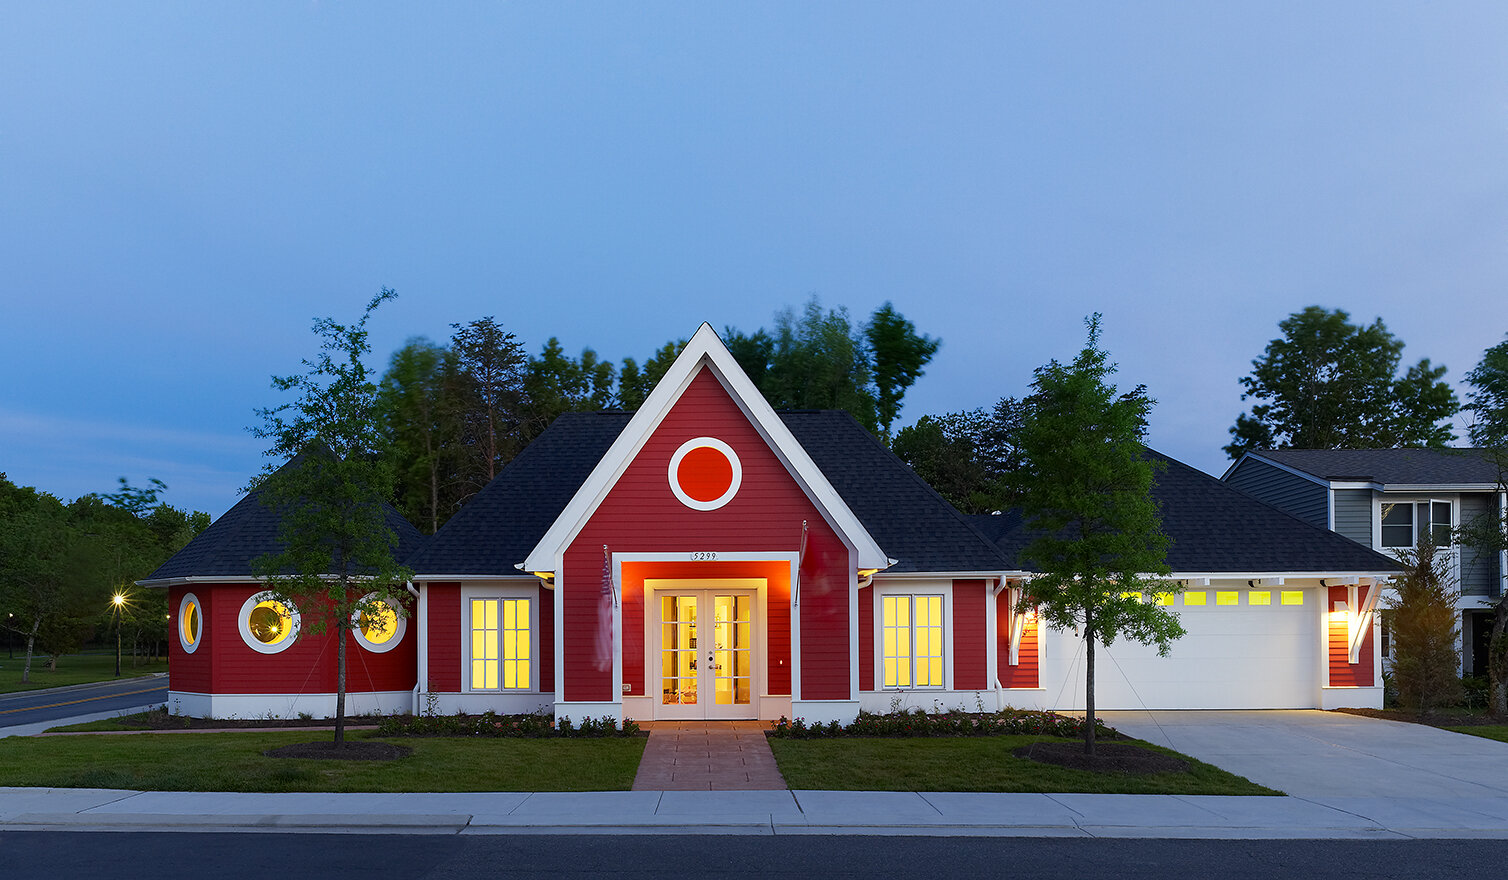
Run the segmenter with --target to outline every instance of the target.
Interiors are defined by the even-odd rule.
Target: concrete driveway
[[[1307,798],[1419,798],[1445,800],[1464,798],[1508,798],[1508,744],[1413,724],[1314,710],[1267,710],[1263,711],[1112,711],[1099,713],[1105,722],[1126,734],[1176,750],[1290,795]]]

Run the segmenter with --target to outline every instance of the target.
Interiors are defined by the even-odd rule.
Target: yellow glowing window
[[[1248,604],[1254,606],[1266,606],[1271,604],[1271,591],[1250,591],[1248,594]]]
[[[368,642],[377,645],[385,644],[393,639],[397,632],[398,618],[393,609],[385,603],[383,603],[369,610],[361,612],[359,616],[359,626],[362,634]]]
[[[201,630],[201,617],[197,602],[189,601],[184,603],[181,619],[182,636],[184,644],[192,646],[198,641]]]
[[[287,606],[275,600],[264,600],[257,603],[251,610],[248,616],[248,628],[255,639],[264,645],[278,645],[288,639],[292,631],[292,615]]]
[[[1127,591],[1121,593],[1121,598],[1130,599],[1134,599],[1140,601],[1142,597],[1141,593],[1137,591]]]
[[[902,596],[882,596],[881,632],[882,687],[943,687],[943,620],[941,596]]]
[[[1155,594],[1155,604],[1161,606],[1172,606],[1174,603],[1174,598],[1175,594],[1170,592],[1159,592]]]
[[[531,599],[475,599],[471,601],[471,688],[487,690],[524,690],[532,687],[532,640]]]
[[[1216,591],[1216,604],[1220,606],[1232,606],[1239,605],[1239,593],[1236,591]]]
[[[1287,590],[1281,591],[1280,600],[1282,605],[1293,605],[1300,606],[1304,604],[1304,592],[1301,590]]]
[[[1191,592],[1186,592],[1183,594],[1185,606],[1202,606],[1206,605],[1206,593],[1202,591],[1195,591]]]

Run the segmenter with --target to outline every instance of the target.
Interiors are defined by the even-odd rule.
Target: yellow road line
[[[152,692],[166,689],[164,685],[140,690],[117,693],[35,706],[13,709],[0,710],[0,715],[51,708],[106,699],[112,699],[118,697]]]

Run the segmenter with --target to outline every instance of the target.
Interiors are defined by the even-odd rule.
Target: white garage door
[[[1173,643],[1169,656],[1159,658],[1155,648],[1119,640],[1107,649],[1101,644],[1096,651],[1097,709],[1186,709],[1311,708],[1318,705],[1320,690],[1318,590],[1290,591],[1285,605],[1283,591],[1213,590],[1193,591],[1174,600],[1187,635]],[[1042,695],[1047,705],[1068,709],[1083,709],[1085,667],[1083,642],[1071,632],[1058,633],[1050,630],[1043,634],[1047,649],[1043,660]],[[1264,591],[1271,604],[1261,604]],[[1206,604],[1194,604],[1202,594]]]

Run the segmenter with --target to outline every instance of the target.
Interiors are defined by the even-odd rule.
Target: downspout
[[[998,608],[999,594],[1008,587],[1006,575],[1002,573],[998,576],[996,585],[991,589],[990,595],[991,603],[989,608],[988,627],[991,637],[989,645],[988,657],[990,678],[996,698],[996,711],[1003,709],[1003,687],[999,677],[999,645]]]
[[[421,692],[425,688],[427,680],[428,655],[427,648],[428,637],[427,616],[427,589],[423,590],[416,589],[411,581],[407,581],[404,586],[416,599],[417,606],[416,611],[418,635],[417,657],[418,661],[418,676],[412,692],[412,704],[411,713],[416,716],[420,714],[421,706]]]
[[[1501,598],[1508,589],[1508,542],[1504,542],[1504,549],[1500,550],[1499,561],[1498,598]],[[1499,492],[1498,500],[1499,514],[1499,528],[1508,530],[1508,491]]]

